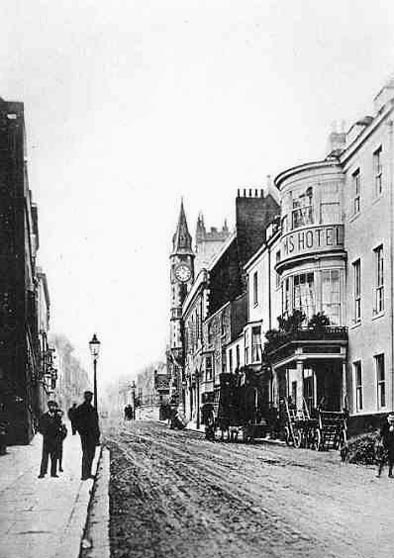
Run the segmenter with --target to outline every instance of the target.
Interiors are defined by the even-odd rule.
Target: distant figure
[[[68,411],[68,417],[71,423],[72,435],[75,435],[77,431],[74,420],[75,411],[77,407],[77,404],[74,402],[72,406]]]
[[[212,441],[215,439],[215,422],[214,407],[212,403],[204,403],[201,408],[201,412],[202,422],[205,426],[205,439]]]
[[[393,477],[394,453],[394,414],[389,414],[387,418],[380,431],[380,438],[382,442],[383,447],[383,451],[380,457],[380,461],[378,470],[377,477],[380,477],[386,460],[387,459],[389,468],[388,475],[391,479]]]
[[[39,423],[38,430],[43,436],[42,456],[40,470],[38,478],[44,478],[47,472],[49,456],[51,461],[51,477],[58,477],[56,472],[57,456],[57,445],[59,426],[57,414],[58,404],[54,401],[48,401],[48,411],[41,416]]]
[[[133,407],[129,404],[125,406],[124,411],[124,419],[127,420],[132,420],[133,418]]]
[[[56,453],[57,463],[59,467],[59,472],[63,472],[63,466],[62,468],[63,458],[63,442],[67,435],[67,426],[63,423],[62,418],[64,414],[63,410],[58,408],[55,412],[56,420],[58,428],[56,439]]]
[[[90,478],[94,478],[91,471],[93,461],[95,454],[95,449],[97,445],[99,445],[100,434],[97,410],[92,406],[91,402],[93,398],[93,393],[90,391],[84,391],[84,402],[75,409],[74,419],[76,428],[80,435],[82,450],[82,469],[81,480],[86,480]]]

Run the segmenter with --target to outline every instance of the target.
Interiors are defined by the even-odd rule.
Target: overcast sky
[[[315,160],[325,155],[328,134],[333,120],[351,121],[371,111],[373,97],[394,69],[394,1],[300,0],[195,0],[13,0],[0,6],[0,97],[25,102],[30,185],[38,205],[41,246],[39,260],[48,276],[52,307],[52,331],[66,333],[86,365],[90,366],[88,342],[95,331],[102,342],[102,357],[98,369],[101,379],[134,373],[145,364],[164,356],[169,320],[169,254],[182,194],[192,235],[198,211],[203,210],[207,226],[220,226],[226,217],[233,225],[234,199],[238,187],[264,188],[266,177],[302,161]]]

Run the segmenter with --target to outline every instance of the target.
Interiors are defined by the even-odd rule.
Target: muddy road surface
[[[337,452],[315,452],[311,450],[295,449],[262,442],[253,444],[206,441],[201,433],[192,431],[173,431],[162,423],[133,421],[108,427],[106,441],[111,453],[110,510],[111,558],[239,558],[291,557],[392,558],[394,554],[394,481],[385,475],[377,480],[374,469],[341,463]]]

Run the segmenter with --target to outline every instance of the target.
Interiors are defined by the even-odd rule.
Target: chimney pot
[[[258,197],[258,189],[255,189],[255,197]]]
[[[261,198],[264,198],[264,190],[262,189],[260,189],[260,194]]]
[[[243,192],[243,196],[246,197],[247,196],[246,191],[246,189],[244,189]]]
[[[250,187],[249,192],[249,197],[252,197],[252,190]]]

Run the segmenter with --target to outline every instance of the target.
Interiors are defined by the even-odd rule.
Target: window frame
[[[352,262],[353,274],[353,323],[361,323],[361,259],[359,258]]]
[[[253,274],[253,280],[252,278],[253,284],[253,305],[254,307],[258,306],[259,302],[258,289],[258,272],[256,269]]]
[[[360,167],[352,173],[352,178],[353,200],[353,215],[358,215],[361,211],[361,178]]]
[[[386,376],[385,357],[384,353],[380,353],[374,356],[375,370],[376,376],[377,398],[377,409],[385,409],[387,406],[387,381]]]
[[[385,308],[384,299],[384,258],[383,243],[373,249],[375,261],[374,265],[375,269],[374,301],[374,313],[375,315],[383,313]]]
[[[363,390],[362,363],[361,359],[353,362],[354,377],[355,397],[355,409],[357,413],[361,412],[364,409]]]
[[[383,189],[383,184],[382,159],[382,145],[380,145],[373,153],[374,180],[375,188],[375,196],[378,197],[382,195]]]

